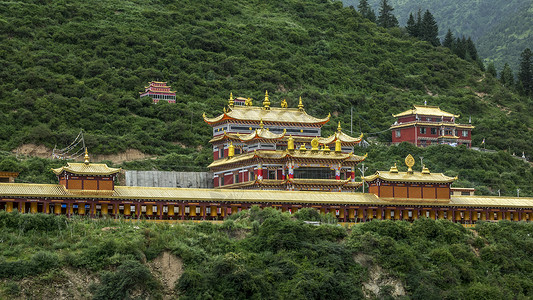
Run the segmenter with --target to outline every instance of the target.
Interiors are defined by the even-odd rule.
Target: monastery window
[[[223,158],[224,156],[224,149],[222,148],[220,149],[219,150],[219,158]]]
[[[400,130],[396,130],[395,132],[395,136],[398,138],[401,137],[401,131]]]
[[[234,183],[239,183],[239,173],[235,174],[234,175]]]
[[[294,170],[294,176],[295,178],[306,179],[335,179],[335,171],[328,168],[317,168],[305,167],[301,167]]]
[[[211,213],[211,208],[212,207],[208,206],[206,208],[206,215],[210,215]]]
[[[468,131],[467,130],[463,130],[462,132],[462,136],[464,137],[468,137]]]
[[[437,131],[438,133],[437,128],[431,128],[431,134],[433,135],[437,135]]]
[[[425,134],[426,132],[426,128],[424,127],[420,127],[420,132],[421,134]]]
[[[250,181],[255,179],[255,175],[254,171],[249,171],[249,179]]]
[[[468,191],[462,191],[461,194],[463,196],[469,196],[470,194],[470,192]]]
[[[268,170],[268,179],[276,179],[276,171],[274,170]]]
[[[408,217],[411,218],[413,217],[413,213],[410,209],[408,212]]]
[[[219,186],[223,186],[224,184],[224,178],[225,177],[221,176],[219,178]]]
[[[395,214],[395,210],[391,210],[390,213],[391,217],[394,218]]]

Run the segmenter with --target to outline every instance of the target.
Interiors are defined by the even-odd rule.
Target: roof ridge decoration
[[[304,106],[302,101],[302,97],[300,95],[299,99],[298,110],[303,112],[304,110]]]
[[[228,106],[231,108],[235,107],[234,106],[234,98],[232,94],[232,92],[230,92],[230,96],[228,100]]]
[[[84,162],[85,165],[89,165],[90,161],[90,156],[89,158],[87,147],[85,147],[85,151]]]
[[[286,100],[287,99],[283,99],[281,102],[280,106],[282,107],[280,108],[288,108],[288,104]]]
[[[405,164],[407,165],[408,169],[407,173],[408,173],[412,174],[413,172],[412,167],[414,166],[415,162],[414,158],[411,154],[407,154],[409,155],[405,158]]]
[[[270,110],[270,103],[269,99],[268,92],[266,89],[265,93],[265,97],[263,103],[263,108],[266,110]]]

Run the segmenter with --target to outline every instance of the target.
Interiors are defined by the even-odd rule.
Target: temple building
[[[18,172],[10,172],[0,171],[0,183],[11,183],[15,182],[15,178],[17,178],[19,174]]]
[[[157,103],[161,101],[166,101],[170,103],[176,103],[176,92],[170,90],[171,87],[166,85],[166,82],[159,82],[153,81],[148,83],[150,84],[146,87],[144,92],[140,92],[140,98],[147,97],[151,98],[153,101],[153,103]]]
[[[367,157],[354,155],[354,147],[362,141],[362,136],[352,137],[343,132],[340,123],[335,133],[327,137],[321,137],[321,127],[329,121],[329,115],[325,118],[317,118],[306,114],[301,97],[297,108],[288,108],[286,100],[282,101],[280,107],[272,107],[266,91],[262,106],[253,106],[252,99],[236,98],[230,95],[228,106],[221,115],[210,119],[204,115],[204,119],[213,129],[213,137],[210,141],[213,146],[213,162],[208,166],[214,174],[214,188],[287,190],[346,191],[355,191],[362,183],[355,181],[355,166]]]
[[[398,119],[394,123],[390,128],[392,131],[392,143],[395,144],[403,142],[407,142],[424,147],[433,144],[448,144],[453,146],[464,145],[471,148],[471,130],[475,127],[470,124],[459,124],[454,121],[460,116],[443,111],[438,106],[418,105],[414,105],[413,109],[392,116]]]

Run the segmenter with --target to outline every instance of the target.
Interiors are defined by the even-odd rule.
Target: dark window
[[[235,174],[234,175],[234,183],[239,183],[239,173]]]
[[[269,170],[268,173],[268,179],[277,179],[275,178],[276,176],[276,171],[274,170]]]
[[[437,128],[431,128],[431,133],[432,135],[436,135],[437,133]]]
[[[469,196],[470,194],[471,193],[467,191],[463,191],[462,190],[461,195],[465,196]]]
[[[399,137],[401,137],[401,131],[400,130],[396,130],[395,132],[395,136],[398,138]]]
[[[307,179],[335,179],[335,171],[328,168],[315,168],[305,167],[301,167],[294,170],[294,177],[296,178]]]
[[[223,149],[219,149],[219,158],[223,158],[224,154],[224,149],[222,148]]]
[[[427,133],[426,132],[426,128],[425,127],[421,127],[420,129],[420,133],[423,134]]]

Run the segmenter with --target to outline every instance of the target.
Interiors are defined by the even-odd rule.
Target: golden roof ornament
[[[319,144],[318,137],[316,137],[312,139],[311,143],[312,149],[310,150],[314,151],[318,151],[320,149],[318,148]]]
[[[90,159],[88,153],[87,147],[85,147],[85,151],[84,162],[85,165],[89,165],[90,161]]]
[[[423,164],[422,174],[430,174],[430,172],[428,168],[424,165]]]
[[[338,138],[335,142],[335,152],[337,153],[341,153],[342,151],[342,144],[340,140]]]
[[[288,104],[286,100],[287,99],[283,99],[281,103],[281,108],[287,108],[288,106]]]
[[[342,129],[341,124],[339,120],[337,130],[339,133],[343,130]]]
[[[304,106],[302,101],[302,97],[300,95],[299,100],[299,102],[298,107],[299,111],[304,111]]]
[[[305,152],[307,149],[305,146],[305,143],[304,143],[300,146],[299,151]]]
[[[262,119],[260,121],[260,128],[263,129],[264,125]]]
[[[295,147],[294,144],[294,140],[292,136],[293,135],[290,135],[288,140],[288,144],[287,149],[290,151],[294,151]]]
[[[233,148],[235,148],[232,143],[231,141],[230,144],[228,148],[228,157],[230,158],[234,156],[235,154],[235,149]]]
[[[394,166],[391,167],[389,171],[391,173],[398,173],[398,169],[396,164],[395,162]]]
[[[330,152],[331,151],[329,147],[327,146],[329,145],[324,145],[323,152],[327,153],[326,154]]]
[[[228,106],[231,108],[235,107],[234,106],[234,99],[232,93],[233,92],[230,92],[230,96],[228,102]]]
[[[405,159],[405,163],[408,167],[408,171],[407,172],[412,174],[413,172],[412,167],[414,166],[415,162],[414,158],[410,153]]]
[[[263,103],[263,105],[264,109],[269,110],[270,108],[270,103],[268,95],[268,91],[265,91],[265,97]]]
[[[245,101],[245,106],[252,106],[253,103],[252,98],[247,98]]]

